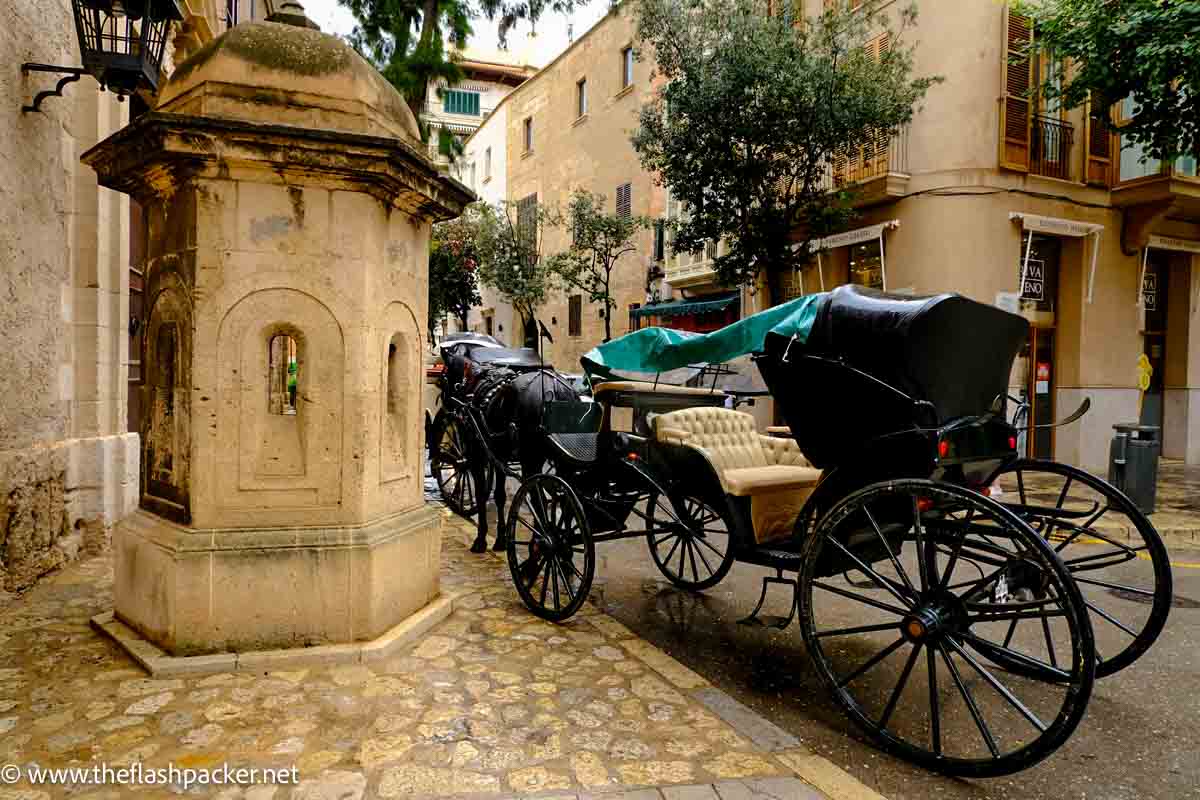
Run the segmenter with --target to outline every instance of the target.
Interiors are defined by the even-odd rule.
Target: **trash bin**
[[[1137,507],[1147,514],[1154,513],[1156,497],[1158,460],[1161,446],[1159,427],[1134,423],[1114,424],[1115,434],[1111,443],[1108,477],[1110,482],[1129,497]]]

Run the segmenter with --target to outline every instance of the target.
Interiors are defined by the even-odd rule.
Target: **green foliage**
[[[499,20],[498,28],[501,47],[505,45],[507,34],[518,22],[524,20],[533,25],[545,10],[567,14],[586,0],[427,0],[340,0],[355,16],[357,25],[350,38],[350,43],[376,66],[405,98],[422,128],[422,133],[427,141],[431,133],[420,118],[427,102],[429,82],[442,79],[451,86],[463,79],[464,75],[447,43],[460,47],[464,46],[472,32],[472,22],[481,18],[491,21]]]
[[[476,219],[471,215],[464,215],[455,220],[435,225],[431,237],[429,265],[429,297],[428,328],[431,339],[436,326],[452,315],[460,324],[461,329],[466,330],[469,310],[481,302],[477,279],[479,260],[476,244]]]
[[[550,276],[539,250],[545,228],[557,226],[561,220],[556,210],[540,204],[532,206],[522,216],[517,203],[502,202],[495,205],[475,204],[467,211],[473,218],[476,250],[480,265],[478,272],[480,282],[495,291],[518,312],[525,321],[531,321],[537,307],[544,302],[550,283]]]
[[[842,2],[815,19],[793,20],[790,7],[780,15],[769,15],[763,0],[641,0],[638,27],[639,56],[652,53],[663,83],[653,100],[641,109],[639,127],[631,139],[645,169],[657,174],[688,211],[674,229],[674,251],[699,251],[706,242],[723,239],[728,247],[714,262],[719,279],[728,286],[750,284],[765,265],[768,282],[809,260],[808,246],[791,248],[797,234],[805,241],[844,228],[852,216],[847,192],[830,192],[827,174],[838,148],[858,148],[883,132],[889,136],[911,119],[914,106],[940,78],[912,78],[912,50],[901,45],[900,32],[915,19],[915,6],[899,11],[898,28],[870,2],[854,13]],[[887,29],[892,47],[877,60],[863,48],[871,36]]]
[[[615,305],[611,292],[612,274],[617,262],[622,256],[636,251],[635,237],[638,232],[651,224],[649,218],[642,216],[624,217],[605,211],[605,197],[577,188],[568,204],[565,222],[573,237],[570,248],[548,259],[546,268],[559,286],[565,289],[578,289],[586,295],[590,303],[604,304],[605,342],[611,339],[612,312]]]
[[[1152,157],[1170,160],[1182,155],[1200,154],[1200,0],[1040,0],[1015,4],[1018,10],[1034,19],[1035,47],[1044,49],[1063,62],[1072,64],[1061,87],[1048,83],[1040,88],[1046,97],[1060,98],[1067,107],[1079,107],[1093,95],[1092,114],[1106,120],[1110,106],[1127,98],[1132,99],[1133,117],[1121,131],[1128,139],[1145,147]]]

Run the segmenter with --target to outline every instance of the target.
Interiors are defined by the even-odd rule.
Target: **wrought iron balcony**
[[[1065,180],[1070,180],[1070,163],[1074,132],[1073,126],[1068,122],[1035,113],[1031,123],[1030,160],[1030,173]]]
[[[824,188],[830,191],[854,186],[856,192],[855,205],[871,204],[905,194],[908,177],[908,148],[909,126],[904,126],[889,138],[881,136],[856,148],[844,148],[835,155],[832,163],[827,169],[823,184]]]

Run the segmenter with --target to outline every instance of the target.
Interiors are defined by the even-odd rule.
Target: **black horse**
[[[471,421],[464,425],[466,457],[475,489],[477,535],[471,549],[474,553],[487,550],[487,499],[490,490],[497,508],[497,535],[493,545],[494,550],[506,549],[504,521],[507,497],[506,474],[503,469],[488,469],[489,462],[502,465],[519,464],[522,477],[539,473],[547,460],[543,427],[543,410],[545,402],[578,400],[579,394],[550,367],[531,361],[527,355],[518,359],[501,357],[482,362],[473,357],[446,354],[446,376],[451,386],[461,387]]]

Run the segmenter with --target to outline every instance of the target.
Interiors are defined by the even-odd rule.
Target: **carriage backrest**
[[[654,417],[655,438],[670,439],[672,431],[684,434],[688,445],[703,449],[715,468],[721,471],[751,467],[763,467],[775,462],[769,458],[756,428],[754,419],[750,414],[726,409],[708,408],[693,408],[674,411]]]

